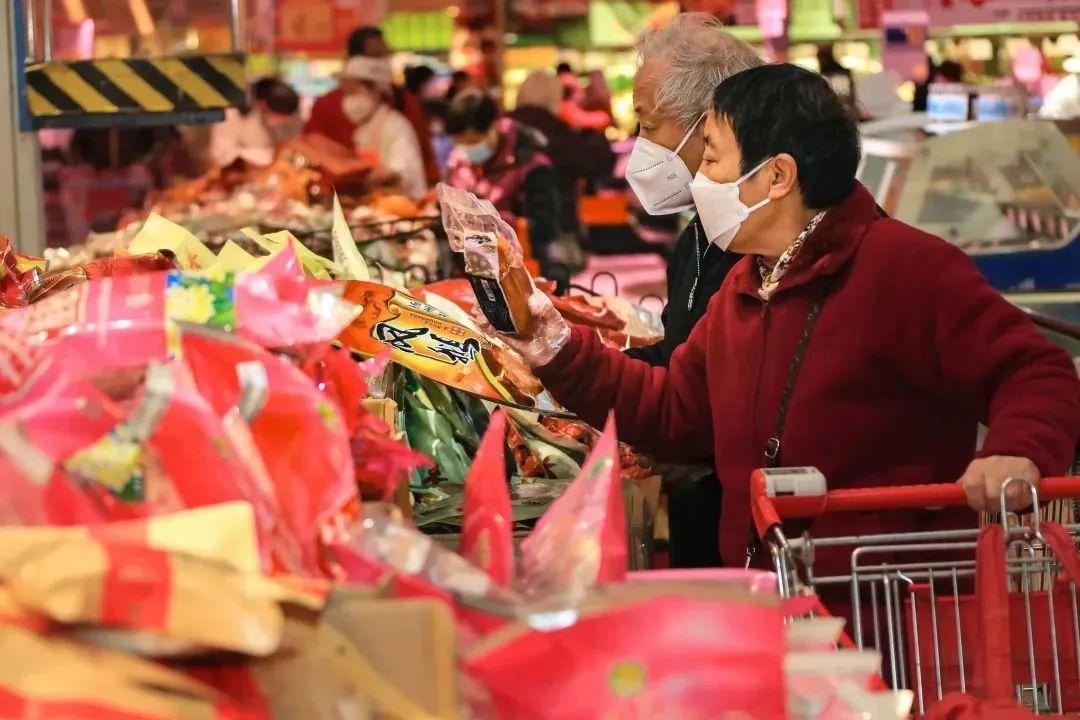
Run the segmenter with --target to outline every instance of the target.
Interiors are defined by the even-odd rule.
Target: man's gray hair
[[[637,50],[641,63],[654,59],[667,63],[655,99],[657,111],[680,121],[688,129],[702,113],[710,109],[715,89],[726,78],[741,71],[765,64],[751,46],[728,33],[720,22],[706,13],[695,12],[678,14],[666,27],[643,34],[639,40]]]

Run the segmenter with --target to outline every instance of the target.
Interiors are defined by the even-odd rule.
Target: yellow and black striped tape
[[[221,109],[241,104],[245,101],[246,85],[243,54],[129,59],[108,59],[37,64],[26,69],[27,102],[31,116],[37,118],[57,118],[66,116],[161,113],[182,113]]]

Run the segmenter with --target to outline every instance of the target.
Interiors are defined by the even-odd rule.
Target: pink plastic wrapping
[[[513,578],[514,562],[512,540],[513,519],[504,462],[506,417],[502,411],[496,411],[492,416],[488,427],[466,478],[463,525],[460,551],[463,556],[488,573],[496,583],[507,587]]]
[[[603,611],[584,617],[571,627],[550,632],[524,631],[495,645],[493,638],[466,660],[466,671],[489,691],[498,718],[521,720],[594,720],[601,717],[622,720],[714,720],[718,718],[751,718],[757,720],[776,720],[787,717],[783,675],[784,629],[781,609],[762,604],[706,601],[668,597]]]
[[[621,581],[625,578],[628,554],[626,517],[623,498],[618,445],[613,417],[609,417],[603,433],[592,449],[578,476],[561,497],[554,502],[522,545],[522,572],[524,589],[531,597],[560,594],[572,599],[582,597],[587,589],[598,584]]]
[[[268,348],[303,347],[313,343],[329,343],[355,316],[357,308],[339,297],[338,288],[310,279],[293,277],[289,270],[291,250],[284,252],[259,273],[213,277],[176,271],[107,278],[77,286],[22,309],[5,313],[0,320],[0,372],[8,389],[18,386],[29,359],[43,347],[66,371],[80,373],[136,367],[167,359],[175,349],[176,323],[190,323],[232,331]]]
[[[277,522],[284,526],[286,536],[295,539],[298,555],[277,558],[286,569],[314,574],[319,572],[318,540],[324,525],[354,499],[356,494],[347,428],[337,405],[318,390],[309,377],[290,362],[238,338],[211,336],[205,332],[184,332],[182,339],[183,355],[203,396],[208,398],[217,417],[224,417],[236,408],[250,429],[250,435],[272,486]]]

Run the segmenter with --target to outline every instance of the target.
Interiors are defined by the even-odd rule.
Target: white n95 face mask
[[[647,213],[654,216],[673,214],[692,208],[694,203],[688,186],[693,178],[685,163],[678,154],[702,120],[703,114],[689,129],[675,150],[670,150],[654,142],[639,136],[630,155],[626,171],[626,179]]]
[[[743,221],[754,211],[770,203],[769,197],[750,207],[742,202],[739,189],[740,185],[764,167],[773,158],[769,158],[734,182],[726,183],[715,182],[699,172],[690,184],[689,188],[707,239],[714,244],[726,251],[740,228]]]

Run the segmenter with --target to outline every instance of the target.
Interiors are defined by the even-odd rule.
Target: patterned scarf
[[[757,292],[762,300],[767,302],[778,287],[781,280],[788,270],[792,261],[799,251],[808,237],[812,234],[826,214],[824,210],[813,217],[804,229],[781,255],[774,264],[770,264],[768,260],[761,256],[757,257],[758,269],[763,283]]]

